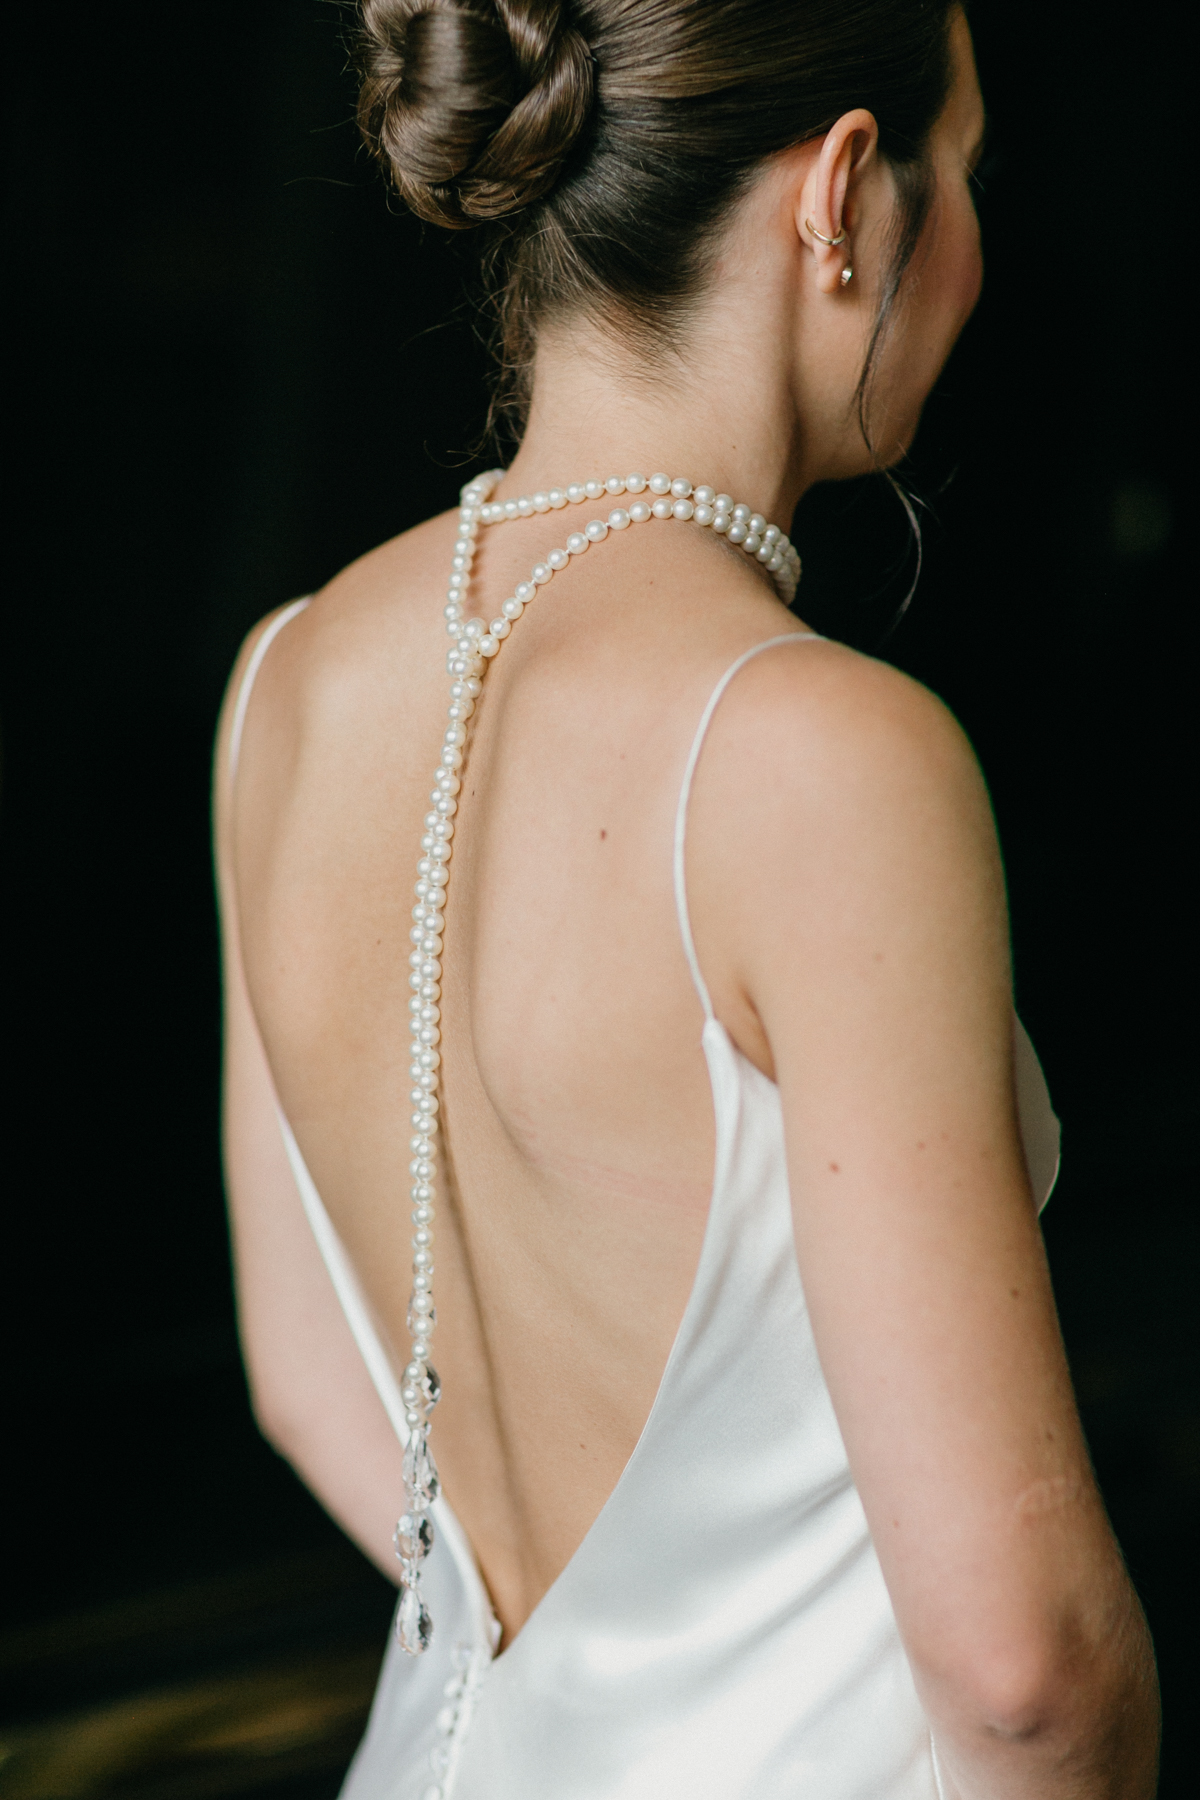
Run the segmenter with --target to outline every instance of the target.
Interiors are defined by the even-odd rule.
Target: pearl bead
[[[744,548],[747,553],[752,554],[756,552],[760,548],[761,540],[752,530],[746,536],[744,540]]]
[[[715,515],[712,506],[703,502],[695,505],[693,516],[697,524],[704,526],[710,526]]]
[[[774,553],[771,545],[761,542],[756,552],[757,561],[768,565]]]
[[[715,533],[723,535],[729,531],[731,523],[730,513],[718,511],[713,517],[712,528]]]
[[[658,498],[653,504],[651,511],[655,518],[664,519],[672,517],[674,503],[668,498]]]
[[[761,514],[755,513],[750,516],[748,521],[751,533],[760,536],[766,529],[767,522]]]
[[[623,494],[626,488],[626,483],[624,479],[618,476],[610,476],[605,482],[605,489],[609,495],[616,496]]]
[[[682,520],[688,520],[693,516],[695,508],[688,498],[680,498],[675,500],[671,510],[675,518]]]
[[[629,515],[631,522],[640,523],[648,521],[652,516],[651,506],[642,501],[636,501],[629,507]]]
[[[749,520],[751,514],[751,510],[748,506],[739,503],[732,508],[732,516],[735,523],[743,523]]]
[[[536,586],[543,586],[551,580],[553,571],[547,563],[537,563],[531,572],[533,581]]]
[[[489,635],[499,643],[511,633],[511,624],[507,618],[501,616],[492,621],[489,627]]]
[[[524,517],[530,516],[534,510],[534,503],[532,499],[526,496],[521,496],[517,502],[517,508],[519,516]]]
[[[634,494],[639,494],[646,490],[647,484],[646,478],[639,473],[632,473],[625,478],[625,490]]]
[[[715,490],[705,484],[695,488],[691,497],[699,505],[707,505],[711,506],[716,497]]]
[[[566,541],[566,547],[569,554],[575,556],[583,553],[589,546],[589,540],[585,533],[574,532],[569,535]]]
[[[514,597],[505,601],[501,609],[503,616],[513,622],[520,618],[524,610],[522,602]]]
[[[548,493],[538,490],[532,497],[534,511],[539,514],[544,514],[550,510],[550,501]]]
[[[532,582],[522,582],[516,586],[514,591],[516,599],[526,604],[535,597],[537,590],[536,585]]]
[[[568,497],[566,492],[560,488],[552,488],[549,492],[548,497],[551,509],[560,509],[566,505]]]
[[[549,552],[546,560],[551,569],[557,571],[565,567],[570,560],[566,549],[558,548]]]
[[[519,509],[517,501],[513,500],[505,501],[503,506],[504,516],[507,519],[514,519],[519,516]]]
[[[657,495],[667,494],[671,488],[671,479],[661,472],[650,477],[648,485],[651,491]]]
[[[670,484],[670,490],[673,496],[678,499],[687,499],[692,494],[692,483],[685,478],[676,478]]]
[[[739,521],[730,525],[728,529],[728,538],[731,543],[738,544],[742,543],[748,535],[746,526]]]
[[[778,527],[772,524],[768,524],[762,534],[765,543],[774,545],[785,541]]]
[[[717,512],[732,512],[734,502],[732,496],[724,493],[719,493],[714,498],[712,502]]]
[[[594,543],[601,541],[607,536],[608,528],[607,524],[601,520],[592,520],[586,525],[585,534],[589,541]]]
[[[593,500],[601,498],[605,492],[605,483],[597,479],[590,479],[584,485],[584,491],[587,498]]]
[[[499,648],[499,642],[489,634],[481,638],[479,646],[481,654],[490,658],[496,654]]]
[[[625,509],[615,509],[609,515],[607,521],[609,528],[620,531],[627,528],[630,523],[630,515]]]
[[[568,486],[566,491],[568,499],[571,503],[575,504],[580,503],[583,499],[587,497],[583,484],[573,483]]]
[[[486,629],[486,622],[480,618],[476,617],[467,621],[463,629],[463,636],[469,639],[481,636]]]

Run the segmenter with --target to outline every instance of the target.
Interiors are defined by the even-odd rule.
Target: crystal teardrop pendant
[[[424,1513],[438,1496],[440,1485],[437,1469],[429,1449],[425,1427],[414,1427],[411,1432],[408,1445],[404,1453],[403,1476],[410,1513]]]
[[[418,1577],[414,1573],[402,1579],[400,1599],[396,1617],[396,1634],[402,1649],[411,1656],[421,1654],[430,1646],[433,1629],[431,1619],[422,1599]]]

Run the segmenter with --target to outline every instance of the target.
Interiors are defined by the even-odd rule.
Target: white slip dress
[[[717,1146],[710,1209],[695,1281],[648,1420],[619,1481],[578,1549],[509,1647],[496,1656],[499,1631],[467,1537],[443,1498],[433,1506],[437,1538],[423,1583],[436,1630],[430,1650],[413,1660],[390,1642],[365,1736],[346,1778],[341,1800],[938,1800],[937,1762],[817,1354],[796,1259],[780,1100],[777,1087],[737,1050],[714,1012],[693,945],[683,873],[688,796],[709,721],[729,682],[752,656],[779,644],[811,641],[797,632],[753,647],[722,676],[700,720],[678,799],[673,879],[681,938],[705,1017],[702,1039],[713,1095]],[[407,1440],[398,1371],[282,1113],[279,1125],[305,1210],[353,1334],[398,1438]],[[1033,1194],[1043,1206],[1058,1173],[1059,1129],[1034,1050],[1014,1018],[1014,1060],[1021,1129]],[[306,602],[279,613],[257,646],[236,705],[230,761],[235,764],[249,692],[270,640]]]

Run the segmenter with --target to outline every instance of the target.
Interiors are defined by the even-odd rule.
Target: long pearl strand
[[[800,558],[785,534],[745,504],[687,479],[635,474],[568,485],[493,504],[488,499],[504,472],[496,469],[464,486],[444,615],[453,644],[446,664],[452,679],[447,727],[425,817],[412,926],[410,1025],[412,1040],[412,1290],[407,1319],[412,1345],[401,1391],[409,1437],[403,1460],[405,1508],[393,1536],[402,1570],[396,1631],[403,1650],[420,1655],[431,1642],[433,1626],[421,1593],[421,1566],[434,1543],[430,1511],[439,1491],[438,1475],[428,1441],[430,1415],[440,1395],[440,1382],[429,1360],[436,1315],[432,1292],[436,1157],[439,1103],[441,963],[445,900],[468,727],[487,668],[523,611],[555,574],[609,534],[652,519],[689,521],[712,530],[756,559],[773,578],[784,605],[792,603],[800,573]],[[529,580],[518,584],[493,621],[462,618],[480,527],[610,497],[651,495],[592,520],[534,566]]]

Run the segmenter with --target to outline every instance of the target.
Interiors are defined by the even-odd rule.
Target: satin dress
[[[694,1284],[648,1420],[618,1483],[573,1557],[507,1649],[495,1654],[500,1634],[467,1537],[443,1498],[435,1503],[436,1540],[423,1585],[436,1628],[431,1649],[415,1660],[390,1643],[365,1736],[346,1779],[342,1800],[936,1800],[941,1791],[932,1744],[817,1354],[795,1252],[779,1091],[738,1051],[714,1013],[692,941],[684,876],[687,807],[693,773],[710,719],[728,683],[751,657],[776,644],[809,641],[799,632],[753,647],[723,675],[699,723],[679,797],[674,846],[675,893],[681,938],[705,1016],[702,1036],[716,1123],[715,1167],[707,1226]],[[363,1359],[400,1441],[407,1439],[398,1371],[284,1116],[280,1128],[302,1204]],[[1059,1129],[1034,1050],[1015,1018],[1013,1048],[1021,1130],[1034,1197],[1043,1205],[1058,1173]],[[234,761],[251,686],[270,639],[305,603],[280,613],[257,647],[234,712]]]

